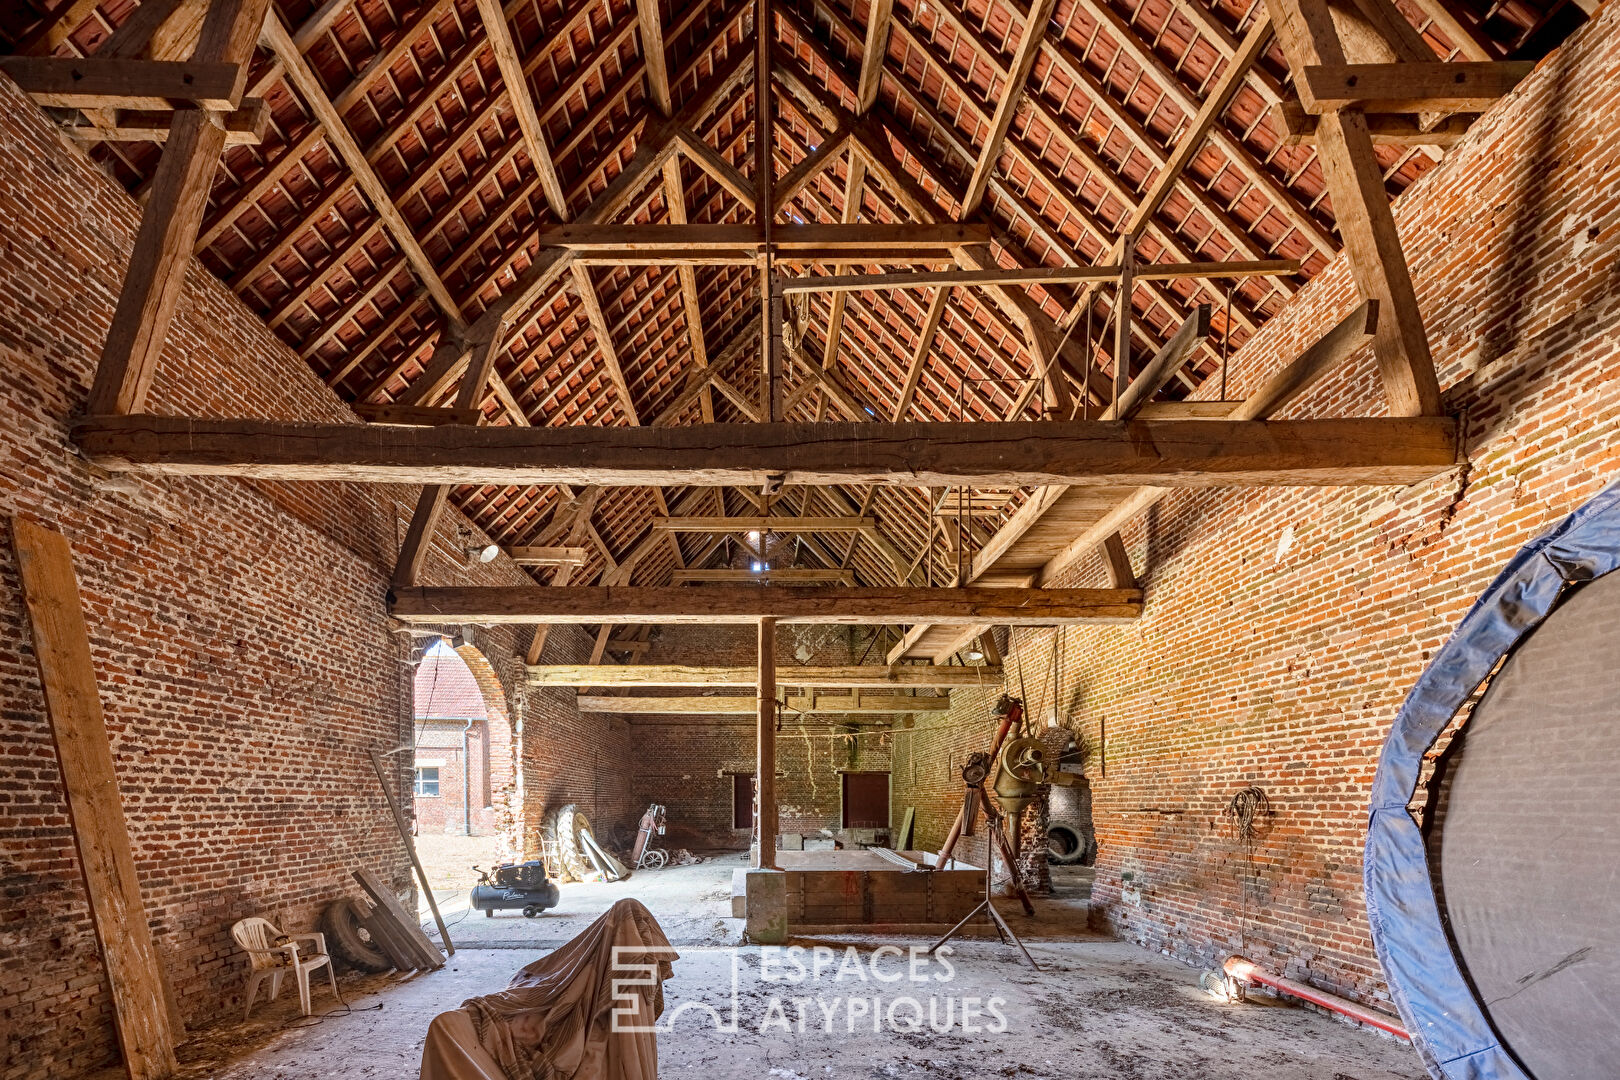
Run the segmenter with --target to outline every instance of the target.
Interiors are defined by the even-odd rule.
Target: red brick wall
[[[667,805],[669,830],[665,846],[744,849],[749,845],[749,831],[732,829],[733,773],[756,771],[755,722],[752,717],[637,716],[630,719],[634,732],[634,792],[640,810],[653,801]],[[785,721],[777,739],[779,820],[782,833],[811,833],[840,829],[841,770],[888,771],[891,734],[868,731],[846,733],[830,725],[825,717],[803,720],[793,717]],[[645,663],[749,665],[757,662],[757,630],[748,626],[678,626],[656,630]],[[793,668],[802,665],[837,665],[857,662],[867,647],[869,633],[861,628],[784,626],[778,628],[777,657],[780,679],[785,685]],[[645,690],[653,696],[701,694],[700,688]],[[877,644],[871,654],[881,656],[885,646]]]
[[[921,715],[894,735],[891,797],[898,817],[908,805],[915,808],[913,847],[938,851],[963,802],[964,788],[961,771],[969,754],[988,749],[1001,719],[993,714],[1001,688],[959,688],[952,691],[952,708],[948,714]],[[986,835],[981,827],[973,837],[963,837],[954,852],[955,856],[980,866],[984,866]],[[1017,681],[1013,679],[1009,692],[1018,695]],[[1032,699],[1039,700],[1036,687],[1030,687]]]
[[[749,829],[732,829],[733,773],[755,773],[755,723],[750,717],[635,717],[633,725],[637,749],[634,788],[639,806],[658,801],[667,807],[668,833],[664,845],[701,849],[745,849],[750,841]],[[844,734],[825,722],[789,720],[777,734],[778,800],[780,832],[814,834],[840,828],[841,771],[888,772],[890,733],[865,730],[858,734]]]
[[[370,865],[405,894],[411,887],[404,854],[365,751],[410,745],[410,637],[392,631],[384,607],[388,571],[416,497],[414,490],[384,486],[259,484],[225,479],[108,480],[72,453],[66,427],[82,405],[139,221],[137,204],[66,141],[9,80],[0,76],[0,516],[22,513],[60,530],[71,540],[146,912],[184,1012],[194,1024],[214,1017],[241,991],[245,966],[226,935],[232,920],[264,914],[290,930],[310,929],[326,902],[355,889],[348,870]],[[115,1060],[110,1005],[84,895],[20,599],[8,527],[0,523],[0,1025],[8,1037],[0,1078],[69,1076]],[[352,421],[348,409],[221,284],[193,267],[149,404],[157,412]],[[564,703],[523,712],[520,653],[528,631],[491,630],[478,638],[516,727],[544,733],[554,723],[592,731]],[[429,561],[428,581],[489,584],[528,580],[510,563],[464,567],[452,517]],[[524,770],[542,796],[554,775],[577,776],[582,765],[541,755]],[[410,753],[391,757],[397,794],[410,807]],[[629,781],[610,771],[599,786],[622,801]],[[573,632],[552,635],[551,651],[580,647]]]
[[[1614,479],[1620,456],[1620,314],[1620,141],[1614,137],[1620,94],[1620,12],[1610,6],[1480,121],[1468,139],[1399,200],[1397,216],[1450,411],[1465,417],[1467,467],[1406,489],[1194,491],[1170,497],[1130,527],[1124,538],[1148,591],[1145,616],[1131,627],[1070,630],[1063,636],[1061,716],[1095,750],[1088,767],[1100,851],[1094,901],[1099,919],[1126,938],[1200,962],[1240,949],[1271,969],[1365,1000],[1386,997],[1365,922],[1360,875],[1367,793],[1380,744],[1405,693],[1469,604],[1515,550]],[[1356,293],[1342,259],[1318,277],[1231,362],[1230,396],[1241,397],[1354,306]],[[1385,400],[1369,355],[1288,411],[1296,417],[1383,413]],[[948,805],[930,786],[967,742],[939,735],[916,743],[923,835],[938,841]],[[1248,783],[1265,788],[1277,811],[1270,834],[1251,854],[1226,834],[1220,810]],[[1052,631],[1018,635],[1029,687],[1037,686],[1052,657]],[[1101,566],[1077,566],[1059,584],[1101,584]],[[896,747],[896,774],[905,775],[912,742],[902,735]]]

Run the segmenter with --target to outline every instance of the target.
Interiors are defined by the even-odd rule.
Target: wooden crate
[[[791,932],[841,926],[890,925],[952,925],[970,912],[983,897],[984,879],[982,868],[957,868],[941,871],[907,871],[861,851],[826,852],[824,861],[834,865],[817,868],[816,853],[806,853],[798,858],[785,861],[787,918]],[[923,853],[905,853],[916,862]]]

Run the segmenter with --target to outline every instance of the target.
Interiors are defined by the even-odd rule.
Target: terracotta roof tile
[[[484,719],[487,715],[483,696],[471,671],[462,659],[449,650],[436,650],[428,655],[417,668],[414,681],[414,719]]]

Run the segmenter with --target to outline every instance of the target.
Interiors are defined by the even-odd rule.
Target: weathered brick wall
[[[546,813],[574,802],[604,837],[617,826],[634,824],[644,807],[636,807],[630,773],[632,746],[630,726],[623,718],[603,713],[580,714],[575,705],[575,691],[568,687],[524,687],[519,691],[520,735],[524,748],[517,782],[522,794],[522,849],[525,857],[534,858],[540,855],[540,836]],[[575,628],[557,626],[548,636],[540,662],[550,664],[582,664],[589,661],[592,643],[589,636]]]
[[[348,871],[363,864],[379,871],[403,893],[411,889],[407,863],[365,751],[410,745],[412,638],[391,631],[384,608],[387,574],[415,499],[415,490],[383,486],[261,484],[221,479],[111,480],[88,467],[67,444],[67,426],[82,407],[140,217],[136,203],[67,142],[9,80],[0,76],[0,515],[26,514],[64,532],[72,543],[121,790],[149,920],[188,1020],[214,1019],[242,988],[244,965],[226,934],[234,919],[265,914],[287,929],[310,929],[325,903],[354,888]],[[0,1078],[68,1076],[114,1060],[110,1004],[91,928],[19,591],[8,526],[0,522],[0,1028],[6,1040]],[[346,407],[221,284],[192,267],[150,406],[158,412],[353,421]],[[455,514],[429,559],[428,581],[491,584],[528,580],[509,562],[467,567],[454,531],[467,523]],[[508,704],[515,707],[528,631],[502,629],[479,636]],[[515,727],[581,722],[561,705],[530,716],[511,708]],[[396,793],[410,807],[409,752],[391,757]],[[531,785],[579,765],[541,757]],[[553,634],[554,649],[574,648],[578,632]]]
[[[651,801],[666,805],[668,813],[667,845],[701,848],[747,848],[750,830],[733,829],[733,774],[756,771],[755,720],[745,716],[634,716],[634,799],[642,811]],[[889,733],[834,728],[825,716],[806,720],[790,714],[784,721],[777,740],[779,821],[782,833],[813,833],[841,827],[841,771],[889,771]],[[757,662],[757,630],[749,626],[679,626],[657,630],[645,659],[647,663],[750,665]],[[869,631],[859,628],[779,626],[777,657],[779,680],[787,685],[793,667],[851,664],[859,661],[868,644]],[[648,690],[653,696],[701,694],[701,688]],[[871,651],[879,656],[885,646],[878,644]]]
[[[493,801],[495,792],[490,782],[490,748],[485,720],[474,721],[464,734],[467,744],[465,756],[462,747],[464,722],[417,720],[415,724],[415,748],[414,765],[418,775],[426,765],[437,769],[438,791],[431,795],[417,794],[414,800],[415,826],[419,834],[465,835],[470,822],[470,835],[490,835],[497,832],[499,816]],[[510,773],[505,783],[510,786]]]
[[[753,719],[736,717],[635,718],[634,726],[637,750],[634,785],[641,808],[654,801],[667,806],[668,845],[698,848],[747,848],[750,838],[749,829],[733,829],[733,773],[755,773],[755,727]],[[888,772],[891,734],[868,729],[846,734],[826,722],[786,720],[777,736],[777,791],[780,832],[813,834],[840,830],[842,771]]]
[[[1611,6],[1549,58],[1398,202],[1397,216],[1450,411],[1465,417],[1467,466],[1409,489],[1191,491],[1165,500],[1124,535],[1147,589],[1147,613],[1134,626],[1066,631],[1062,649],[1061,714],[1093,750],[1087,766],[1100,851],[1094,901],[1100,920],[1131,940],[1198,961],[1241,950],[1271,969],[1365,1000],[1386,996],[1365,922],[1360,876],[1367,794],[1380,744],[1404,695],[1473,599],[1516,549],[1614,479],[1620,455],[1620,284],[1620,144],[1614,128],[1620,91],[1620,11]],[[1355,288],[1341,259],[1319,276],[1232,361],[1229,395],[1240,398],[1355,305]],[[1288,411],[1293,416],[1374,415],[1386,408],[1372,360],[1365,354]],[[917,758],[920,828],[937,842],[953,810],[928,786],[946,773],[946,756],[974,742],[939,737]],[[1276,809],[1269,835],[1251,852],[1228,836],[1221,810],[1249,783],[1264,788]],[[1051,665],[1052,631],[1018,636],[1032,689]],[[1101,584],[1101,566],[1077,566],[1059,584]],[[898,742],[896,776],[907,772],[908,738]],[[960,716],[982,738],[985,722],[975,710]]]

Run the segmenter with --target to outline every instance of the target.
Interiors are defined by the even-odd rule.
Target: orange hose
[[[1411,1036],[1399,1023],[1396,1018],[1302,983],[1269,974],[1244,958],[1234,955],[1225,961],[1223,968],[1228,976],[1240,982],[1252,982],[1270,986],[1282,992],[1336,1012],[1409,1041]]]

